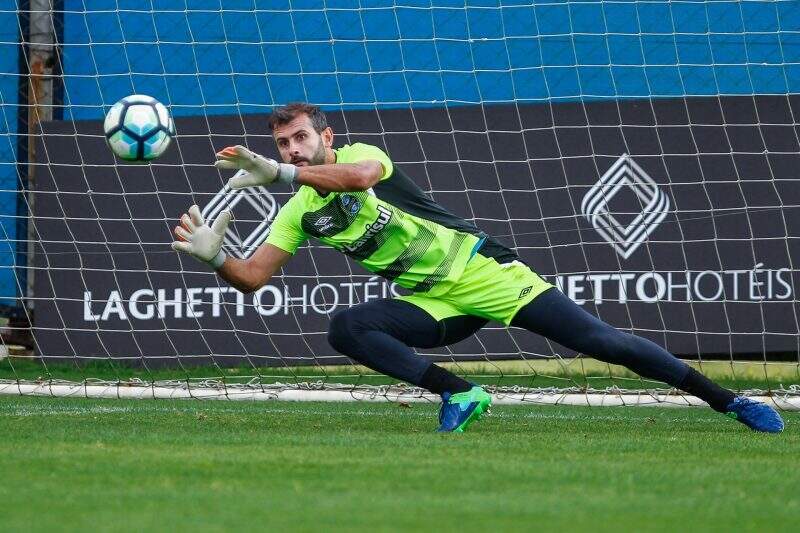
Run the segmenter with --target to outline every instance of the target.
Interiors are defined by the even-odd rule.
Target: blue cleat
[[[772,433],[780,433],[784,428],[784,423],[778,412],[770,406],[760,402],[755,401],[743,396],[738,396],[727,407],[726,415],[742,423],[756,431]]]
[[[444,393],[442,397],[442,403],[439,414],[439,420],[440,426],[437,431],[461,433],[473,422],[480,418],[480,416],[488,410],[491,404],[491,396],[478,386],[473,386],[471,390],[454,394]]]

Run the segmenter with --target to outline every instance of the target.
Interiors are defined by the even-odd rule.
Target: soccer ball
[[[104,130],[107,143],[113,152],[121,159],[127,161],[149,161],[161,156],[171,143],[172,137],[175,133],[174,124],[166,107],[154,98],[144,95],[132,95],[124,98],[113,105],[106,115],[104,123]]]

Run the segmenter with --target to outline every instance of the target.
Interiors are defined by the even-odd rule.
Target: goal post
[[[12,307],[33,309],[28,350],[20,357],[9,340],[23,325],[7,325],[2,334],[5,358],[0,359],[0,393],[68,396],[430,400],[424,392],[388,381],[334,352],[326,338],[330,316],[344,308],[403,292],[320,243],[310,240],[268,285],[247,296],[229,287],[204,266],[169,249],[177,217],[195,202],[211,218],[225,206],[235,214],[224,245],[232,256],[247,257],[267,236],[270,222],[295,191],[285,186],[234,193],[223,186],[229,175],[211,167],[215,151],[236,143],[273,158],[278,156],[265,119],[274,106],[303,100],[323,107],[333,128],[335,147],[359,141],[377,145],[434,200],[516,250],[527,263],[581,306],[618,328],[652,340],[728,386],[793,409],[800,399],[800,328],[795,261],[800,233],[799,140],[796,115],[800,105],[800,9],[795,2],[671,1],[561,1],[343,0],[335,2],[160,2],[90,3],[65,1],[24,3],[0,16],[17,22],[20,32],[0,33],[0,47],[23,51],[19,62],[3,67],[33,88],[45,77],[51,85],[44,100],[31,91],[11,96],[2,81],[0,145],[31,148],[0,151],[2,194],[27,204],[3,212],[4,227],[26,220],[28,234],[5,232],[15,257],[1,272],[0,285]],[[419,353],[491,388],[504,401],[608,405],[691,405],[697,400],[523,331],[491,324],[475,336],[450,347]],[[148,94],[168,106],[178,133],[166,154],[146,165],[122,164],[105,145],[101,119],[116,101],[131,94]],[[31,60],[48,48],[53,62],[46,76],[31,69]],[[23,154],[31,154],[35,181],[19,180]],[[41,108],[38,120],[21,119]],[[48,39],[40,24],[53,24]]]

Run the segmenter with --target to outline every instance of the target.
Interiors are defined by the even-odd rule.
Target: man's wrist
[[[296,181],[297,173],[297,168],[295,165],[283,163],[279,163],[278,167],[278,171],[276,179],[278,182],[290,184]]]
[[[220,249],[216,256],[210,260],[205,262],[215,270],[221,268],[227,258],[227,254],[221,249]]]

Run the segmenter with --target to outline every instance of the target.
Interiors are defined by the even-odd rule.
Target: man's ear
[[[333,143],[333,139],[334,135],[331,127],[326,127],[320,134],[322,138],[325,148],[331,148]]]

